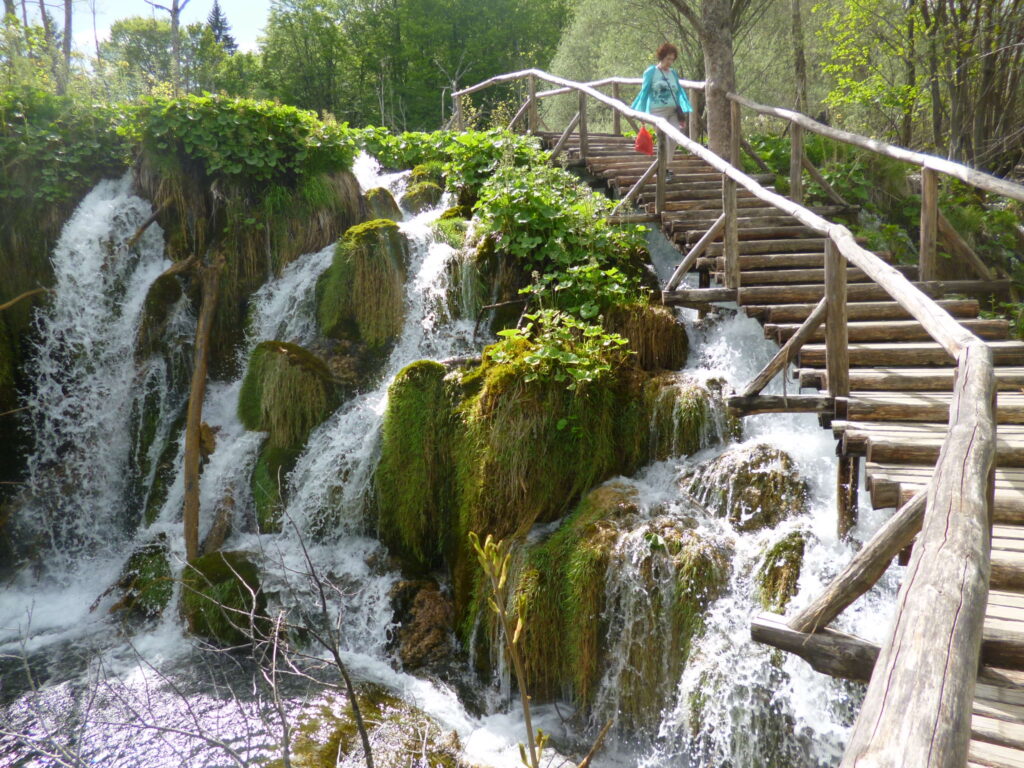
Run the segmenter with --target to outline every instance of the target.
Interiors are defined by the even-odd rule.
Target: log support
[[[580,120],[580,115],[578,112],[570,122],[559,138],[550,154],[552,161],[563,149],[573,131],[577,126]]]
[[[726,399],[727,406],[732,414],[740,417],[766,413],[815,413],[827,415],[831,415],[833,401],[830,397],[818,395],[791,395],[787,396],[771,395],[754,395],[750,396],[734,396]]]
[[[612,119],[613,123],[612,128],[613,135],[619,136],[622,134],[621,125],[621,113],[616,109],[612,109]],[[612,87],[612,97],[617,100],[621,101],[620,90],[620,86],[618,82],[613,82]]]
[[[528,132],[532,135],[538,131],[539,125],[539,117],[537,93],[537,78],[533,75],[528,76],[528,115],[527,119],[528,127]]]
[[[737,194],[736,182],[724,174],[722,180],[722,191],[724,226],[723,249],[725,264],[725,281],[728,288],[737,290],[740,286],[739,243],[738,236],[737,207]]]
[[[849,361],[847,316],[847,277],[846,262],[833,241],[829,239],[825,244],[824,274],[825,278],[825,294],[828,309],[826,319],[826,363],[829,394],[833,397],[846,397],[849,393]]]
[[[587,111],[587,94],[581,90],[579,93],[579,121],[578,126],[580,159],[585,160],[588,153],[588,134]]]
[[[852,529],[856,526],[858,515],[859,456],[840,454],[838,458],[836,491],[837,501],[837,532],[840,540],[848,540]]]
[[[920,227],[919,266],[919,279],[925,281],[938,279],[937,260],[937,252],[938,210],[937,206],[938,186],[938,173],[930,168],[923,168],[921,178],[921,204]]]
[[[619,211],[632,202],[642,189],[650,180],[658,170],[660,159],[655,159],[634,185],[630,189],[625,196],[621,198],[612,211],[612,215],[616,215]],[[659,215],[658,220],[661,220]]]
[[[668,149],[669,142],[667,137],[663,135],[658,137],[657,154],[656,202],[655,209],[657,214],[661,214],[665,209],[666,190],[668,166],[670,159]]]
[[[825,319],[827,312],[827,298],[822,298],[802,325],[787,341],[768,364],[754,377],[742,394],[746,398],[759,394],[763,389],[793,358],[806,341],[810,338]]]
[[[666,291],[671,291],[678,286],[681,281],[694,265],[697,259],[706,250],[708,245],[718,238],[724,229],[725,215],[721,214],[693,247],[671,276],[665,288]]]
[[[791,148],[790,171],[790,199],[797,204],[803,204],[803,173],[804,141],[803,128],[795,123],[790,123]]]

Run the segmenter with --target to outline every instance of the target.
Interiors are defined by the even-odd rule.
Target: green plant
[[[486,349],[488,360],[510,366],[516,373],[522,373],[525,382],[547,379],[566,384],[566,389],[575,390],[611,374],[613,367],[625,361],[628,355],[628,340],[618,334],[607,332],[602,326],[588,324],[569,314],[553,310],[542,310],[537,313],[526,315],[527,323],[523,328],[509,329],[498,333],[504,340]]]

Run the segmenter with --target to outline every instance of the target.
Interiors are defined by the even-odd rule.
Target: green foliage
[[[606,331],[601,325],[590,325],[577,319],[572,315],[553,310],[542,310],[538,313],[524,316],[528,323],[522,328],[510,329],[499,333],[505,340],[488,348],[486,354],[490,361],[508,366],[511,373],[522,376],[524,382],[543,380],[564,384],[569,391],[612,377],[614,369],[623,364],[628,356],[627,339]]]
[[[465,219],[450,217],[443,217],[433,224],[434,233],[438,240],[447,244],[456,249],[462,248],[465,243],[467,230],[469,222]]]
[[[271,102],[206,95],[171,99],[144,99],[135,110],[133,128],[127,132],[138,138],[147,152],[156,157],[184,158],[197,163],[207,177],[255,184],[269,182],[295,184],[309,177],[350,169],[356,150],[355,138],[345,125],[319,121],[313,113]]]
[[[269,623],[266,616],[266,598],[261,587],[258,570],[246,552],[212,552],[188,563],[182,575],[181,609],[190,633],[225,647],[236,647],[250,644],[254,632],[257,636],[265,634]]]
[[[129,143],[115,131],[125,118],[120,108],[96,104],[80,104],[67,97],[57,96],[39,89],[25,88],[0,93],[0,164],[4,169],[0,182],[0,199],[6,207],[16,205],[19,213],[30,218],[45,205],[76,200],[101,178],[121,174],[127,166]],[[0,226],[10,226],[9,214],[5,214],[5,220]]]
[[[163,612],[172,597],[174,582],[170,569],[168,545],[165,534],[161,533],[151,542],[133,551],[123,567],[116,586],[121,597],[110,609],[111,613],[119,613],[126,618],[137,619],[155,618]]]
[[[436,564],[444,548],[446,536],[450,533],[447,515],[452,507],[452,492],[450,472],[453,404],[445,383],[446,370],[443,365],[430,361],[419,361],[409,365],[396,376],[389,389],[381,436],[381,455],[375,478],[379,504],[379,536],[392,551],[402,554],[405,562],[421,569],[427,569]]]

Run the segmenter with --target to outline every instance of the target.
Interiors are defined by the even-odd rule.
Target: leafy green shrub
[[[356,134],[344,124],[320,121],[313,112],[271,102],[212,95],[191,95],[176,99],[147,98],[135,109],[133,120],[123,132],[140,140],[146,150],[155,155],[169,154],[195,161],[208,176],[254,183],[292,181],[350,169],[357,149]]]

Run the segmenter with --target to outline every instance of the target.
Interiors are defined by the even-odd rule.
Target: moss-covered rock
[[[383,768],[402,768],[413,765],[423,765],[432,768],[469,768],[461,759],[462,746],[455,731],[446,731],[428,715],[378,685],[361,685],[357,692],[360,709],[372,747],[374,764]],[[291,746],[290,763],[297,768],[333,768],[340,764],[364,764],[361,739],[350,708],[346,700],[330,697],[307,706],[299,715]],[[268,762],[268,768],[283,768],[283,761],[276,760]]]
[[[238,414],[243,424],[249,429],[268,432],[268,438],[257,459],[250,481],[260,530],[264,532],[279,531],[283,502],[283,478],[292,468],[311,431],[325,420],[340,403],[342,393],[326,364],[318,357],[298,345],[268,340],[259,344],[252,353],[239,395]]]
[[[699,466],[694,473],[683,479],[683,489],[693,495],[713,513],[728,519],[738,531],[751,531],[773,526],[784,519],[806,513],[808,501],[808,484],[797,473],[792,458],[783,451],[764,444],[753,444],[734,447],[714,459]]]
[[[367,191],[365,196],[369,219],[389,219],[397,222],[402,220],[403,216],[401,211],[391,192],[387,189],[382,187],[376,187]]]
[[[258,571],[247,552],[234,551],[230,552],[216,552],[202,556],[188,563],[182,575],[181,611],[189,632],[223,647],[247,646],[255,636],[263,636],[267,632],[266,599],[261,587]]]
[[[430,361],[418,361],[404,368],[392,381],[382,427],[381,450],[375,481],[378,499],[380,539],[393,551],[401,555],[406,564],[418,569],[426,569],[438,564],[446,539],[451,533],[449,513],[453,508],[450,464],[452,435],[453,403],[445,383],[446,370],[443,365]]]
[[[404,670],[409,671],[427,668],[442,664],[451,658],[453,648],[454,612],[450,597],[446,596],[435,581],[404,581],[397,583],[390,593],[398,627],[395,637],[398,655]]]
[[[442,218],[433,224],[433,230],[437,239],[456,249],[462,248],[465,243],[468,224],[467,220],[456,218]]]
[[[183,284],[181,275],[165,273],[157,278],[149,288],[143,306],[142,315],[136,337],[135,357],[137,362],[143,362],[155,354],[168,351],[165,346],[168,341],[168,324],[173,319],[172,309],[183,294]]]
[[[322,331],[329,337],[364,342],[371,350],[386,350],[401,332],[404,319],[404,288],[408,258],[406,241],[395,222],[388,219],[376,219],[349,229],[338,246],[331,265],[317,281],[317,318]]]
[[[114,588],[120,597],[108,610],[130,620],[156,618],[162,614],[172,596],[174,583],[169,561],[169,552],[166,535],[160,532],[154,540],[132,552],[122,569]]]
[[[755,583],[756,595],[762,607],[775,613],[783,613],[791,598],[797,593],[798,583],[802,567],[807,535],[804,531],[794,531],[781,538],[768,548],[755,575]]]
[[[649,417],[650,427],[648,453],[650,460],[663,460],[672,456],[691,455],[704,448],[738,437],[741,427],[740,421],[729,415],[718,388],[684,374],[664,374],[650,379],[644,385],[644,399]]]
[[[444,164],[439,161],[431,161],[416,165],[412,170],[410,176],[410,180],[413,184],[425,182],[432,182],[440,186],[444,186]]]
[[[606,312],[605,327],[627,338],[641,368],[648,371],[667,370],[675,371],[685,367],[689,349],[689,341],[684,326],[677,321],[674,311],[668,307],[640,303],[628,305],[615,305]]]
[[[410,184],[401,200],[401,205],[413,213],[419,213],[439,203],[443,194],[443,190],[438,184],[431,181],[422,181]]]
[[[322,360],[298,345],[277,341],[266,341],[259,344],[252,353],[239,395],[238,416],[247,429],[268,432],[268,445],[275,448],[298,449],[304,445],[311,431],[330,415],[339,403],[340,395],[329,370]]]

